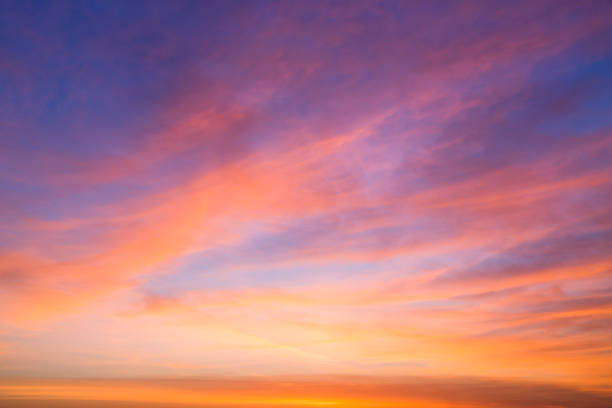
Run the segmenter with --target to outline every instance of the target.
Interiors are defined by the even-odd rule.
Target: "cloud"
[[[448,3],[403,9],[388,3],[211,3],[70,5],[8,5],[0,14],[8,39],[0,65],[6,93],[0,100],[0,194],[0,314],[6,373],[142,374],[149,370],[161,375],[308,372],[504,376],[596,387],[609,381],[610,223],[612,123],[606,118],[609,102],[610,7],[604,2],[574,4],[547,1],[511,3]],[[403,398],[402,386],[425,398],[453,395],[467,405],[495,403],[520,406],[600,404],[600,397],[568,387],[475,380],[418,380],[419,386],[372,381],[371,392]],[[360,392],[339,381],[349,395]]]

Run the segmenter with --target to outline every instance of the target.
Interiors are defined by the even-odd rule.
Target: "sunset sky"
[[[456,1],[58,1],[0,0],[0,408],[254,408],[476,408],[608,408],[612,406],[612,1]]]

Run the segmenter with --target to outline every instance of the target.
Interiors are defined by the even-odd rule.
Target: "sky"
[[[527,408],[610,408],[612,401],[612,2],[604,0],[454,1],[89,1],[0,1],[0,406],[5,407],[362,408]]]

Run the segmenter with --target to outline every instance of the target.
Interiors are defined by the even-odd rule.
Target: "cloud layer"
[[[363,388],[368,400],[394,405],[392,389],[410,389],[418,399],[436,399],[439,393],[456,395],[456,401],[438,400],[439,406],[603,406],[612,379],[610,342],[612,322],[612,124],[609,113],[612,102],[612,7],[606,2],[443,2],[419,5],[391,2],[181,2],[133,3],[7,2],[0,12],[0,196],[0,374],[2,378],[43,377],[231,378],[321,374],[380,376],[384,381],[361,387],[361,380],[339,377],[350,401],[336,406],[357,406]],[[69,389],[62,397],[90,400],[92,393]],[[17,388],[8,388],[6,399],[14,397]],[[407,375],[420,385],[403,383]]]

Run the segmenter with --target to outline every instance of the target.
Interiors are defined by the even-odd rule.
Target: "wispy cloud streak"
[[[1,12],[0,129],[0,374],[6,379],[28,377],[204,377],[218,380],[254,375],[277,380],[284,375],[360,374],[369,379],[314,379],[319,390],[340,381],[335,406],[372,406],[358,401],[380,401],[381,406],[405,403],[400,388],[440,406],[604,406],[611,379],[612,293],[612,122],[609,117],[612,98],[612,7],[606,2],[452,2],[418,5],[389,2],[262,2],[180,3],[136,3],[8,2]],[[49,384],[36,384],[43,400],[64,386],[61,398],[90,400],[95,393],[125,393],[125,383]],[[418,387],[401,381],[413,375]],[[438,398],[439,393],[456,396],[454,401]],[[142,403],[141,395],[120,401]],[[219,399],[230,406],[245,402]]]

